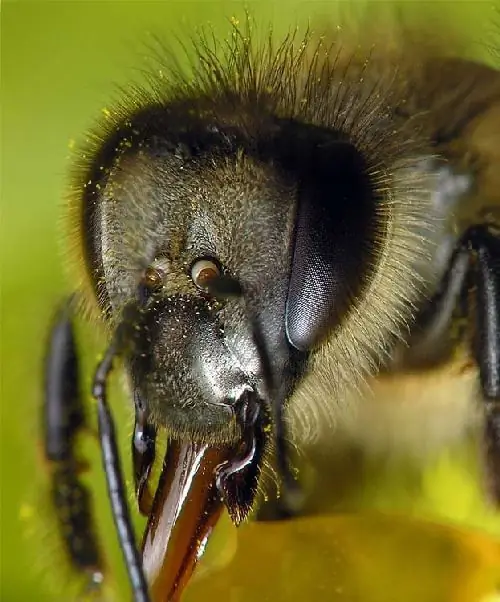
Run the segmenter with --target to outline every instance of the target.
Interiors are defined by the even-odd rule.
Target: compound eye
[[[217,278],[221,275],[220,268],[214,260],[204,258],[196,260],[192,265],[191,270],[191,277],[195,285],[200,289],[206,291],[211,281]]]

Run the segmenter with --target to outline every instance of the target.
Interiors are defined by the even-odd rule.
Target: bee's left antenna
[[[150,602],[147,583],[143,569],[141,555],[136,544],[134,531],[130,515],[120,458],[116,441],[116,436],[113,418],[111,414],[106,395],[107,381],[113,367],[113,360],[122,353],[125,332],[128,326],[126,321],[122,321],[116,329],[110,344],[96,370],[93,385],[92,393],[97,402],[99,434],[103,465],[113,516],[126,566],[131,584],[134,602]]]

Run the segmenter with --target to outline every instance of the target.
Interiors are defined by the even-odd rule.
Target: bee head
[[[241,407],[264,399],[263,353],[271,360],[273,405],[283,405],[303,371],[306,357],[323,339],[348,306],[349,297],[359,288],[376,216],[376,202],[362,156],[348,141],[329,131],[264,114],[247,115],[236,128],[236,117],[218,119],[188,105],[144,110],[107,141],[98,158],[101,168],[93,186],[87,187],[84,217],[91,225],[84,249],[94,277],[94,290],[110,323],[119,323],[123,307],[136,296],[141,309],[133,320],[127,361],[133,385],[156,423],[180,438],[195,438],[212,443],[234,443],[242,435]],[[236,282],[241,294],[220,291],[221,283]],[[262,334],[263,351],[255,341],[255,324]]]

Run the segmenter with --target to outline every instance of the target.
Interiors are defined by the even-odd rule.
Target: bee
[[[90,498],[79,478],[73,440],[84,424],[73,322],[78,311],[97,318],[110,343],[95,371],[93,394],[96,401],[102,457],[115,524],[136,602],[174,600],[180,595],[221,513],[226,509],[236,525],[244,521],[255,506],[265,462],[273,463],[281,480],[280,516],[303,512],[309,502],[294,469],[294,449],[326,448],[336,438],[335,417],[338,407],[369,406],[374,414],[399,396],[413,378],[413,400],[440,389],[433,375],[459,370],[472,375],[459,393],[460,431],[480,412],[484,436],[484,462],[491,499],[500,502],[500,256],[498,151],[500,139],[500,70],[452,55],[439,42],[430,42],[424,28],[394,45],[373,45],[372,30],[356,49],[329,33],[319,38],[311,34],[257,43],[247,30],[235,25],[227,46],[201,36],[193,46],[190,74],[178,69],[174,60],[160,64],[162,77],[150,77],[147,86],[133,88],[121,104],[108,112],[76,159],[69,208],[75,263],[83,268],[77,292],[57,314],[50,335],[46,361],[45,452],[53,467],[52,492],[69,556],[97,590],[103,579],[102,562],[93,532]],[[136,543],[107,394],[109,377],[117,361],[125,375],[136,418],[131,445],[137,506],[148,521],[140,550]],[[158,432],[167,432],[168,444],[156,490],[151,485]]]

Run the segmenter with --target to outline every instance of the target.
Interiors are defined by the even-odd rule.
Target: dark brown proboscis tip
[[[171,602],[178,599],[189,580],[211,534],[225,506],[234,524],[239,525],[248,515],[254,503],[264,450],[265,436],[264,428],[248,429],[239,447],[214,448],[205,444],[169,442],[165,460],[143,542],[143,564],[147,577],[153,602]]]
[[[199,559],[202,555],[207,541],[222,513],[224,504],[215,482],[215,473],[217,466],[231,458],[234,452],[230,448],[215,449],[205,444],[170,441],[168,446],[152,509],[143,539],[143,565],[149,585],[152,602],[172,602],[179,599],[190,578]]]

